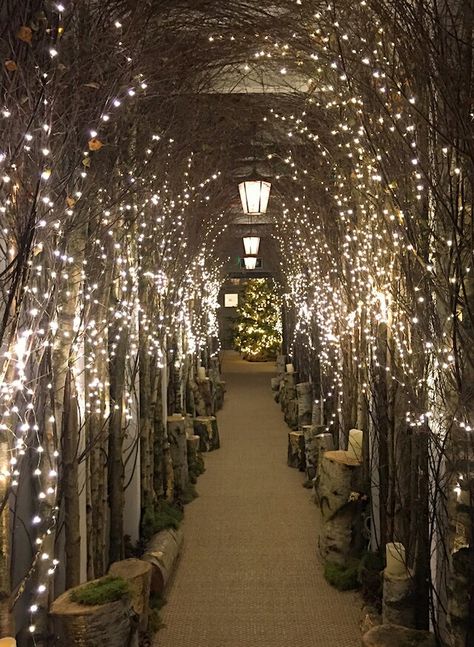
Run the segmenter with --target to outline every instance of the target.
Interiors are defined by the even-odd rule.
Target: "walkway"
[[[184,521],[185,547],[163,611],[164,629],[159,632],[155,644],[162,647],[354,647],[360,645],[360,601],[351,593],[339,593],[325,582],[317,555],[318,511],[310,499],[310,492],[302,488],[303,474],[286,466],[287,432],[280,410],[271,397],[270,378],[275,372],[272,364],[248,364],[228,354],[224,366],[224,377],[227,383],[226,402],[219,418],[222,449],[205,456],[206,473],[199,478],[197,487],[200,497],[187,507]]]

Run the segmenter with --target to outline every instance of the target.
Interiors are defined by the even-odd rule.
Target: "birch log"
[[[383,624],[373,628],[365,634],[362,639],[362,647],[436,647],[437,643],[434,635],[426,631],[415,630],[391,624]]]
[[[113,563],[109,570],[110,574],[124,579],[129,583],[131,594],[131,605],[133,610],[139,617],[139,624],[140,630],[144,631],[147,629],[149,612],[149,603],[152,568],[151,564],[143,560],[132,558]]]
[[[309,424],[301,426],[304,438],[306,469],[306,474],[308,481],[313,480],[316,476],[318,456],[318,451],[319,447],[317,437],[321,432],[321,427]]]
[[[360,464],[349,456],[346,451],[327,451],[322,460],[318,492],[323,523],[321,529],[319,541],[321,552],[324,558],[331,562],[345,566],[351,554],[354,538],[354,524],[358,510],[357,503],[351,501],[351,495],[358,478],[357,471],[361,470]]]
[[[220,442],[218,430],[217,421],[214,416],[199,416],[194,419],[194,428],[195,434],[199,436],[200,440],[200,452],[208,452],[220,448]]]
[[[110,647],[129,647],[132,629],[132,615],[130,598],[126,597],[118,601],[96,606],[89,606],[77,603],[71,601],[70,596],[71,590],[68,590],[53,602],[50,613],[54,627],[54,633],[57,645],[79,645],[83,647],[96,647],[101,644]]]
[[[296,468],[300,471],[305,471],[305,453],[304,436],[302,432],[293,431],[288,433],[288,453],[287,464],[291,467]]]
[[[415,593],[413,583],[413,577],[407,572],[401,576],[391,575],[385,568],[383,579],[383,596],[382,615],[384,624],[394,624],[410,628],[416,628],[415,613]]]
[[[285,373],[286,369],[287,357],[286,355],[278,355],[276,361],[277,373],[280,377],[281,376]]]
[[[197,435],[193,435],[187,438],[187,450],[188,468],[188,472],[191,483],[195,483],[197,480],[197,476],[202,470],[200,466],[202,459],[200,456],[199,448],[200,444],[200,437]]]
[[[325,431],[323,433],[319,433],[315,438],[316,462],[316,474],[319,475],[321,470],[321,463],[324,457],[324,453],[327,451],[334,451],[334,440],[332,434]],[[325,430],[327,427],[318,427],[318,429]]]
[[[312,418],[312,384],[309,382],[303,382],[296,385],[298,412],[297,414],[298,418],[298,426],[301,430],[304,425],[310,425]]]
[[[196,378],[194,382],[193,387],[195,409],[197,416],[209,416],[213,415],[213,398],[212,398],[211,381],[207,377],[203,379]]]
[[[453,553],[451,558],[452,562],[452,568],[448,577],[448,617],[449,631],[452,641],[450,647],[465,647],[468,643],[465,641],[469,630],[470,614],[470,592],[474,578],[474,569],[472,557],[472,548],[468,547],[463,547]]]
[[[181,530],[167,529],[153,536],[148,544],[142,559],[151,564],[152,568],[151,579],[151,592],[162,595],[170,578],[177,561],[183,542],[183,534]]]
[[[173,466],[175,495],[178,496],[184,492],[189,482],[187,454],[186,428],[185,426],[186,422],[184,417],[180,414],[176,414],[168,417],[167,423],[168,439],[170,446],[171,459]]]

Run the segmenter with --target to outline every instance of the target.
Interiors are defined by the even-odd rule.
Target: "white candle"
[[[5,637],[0,639],[0,647],[16,647],[17,644],[15,639],[12,637]]]
[[[294,367],[292,363],[288,363],[290,364],[286,364],[286,372],[289,373],[294,373]]]
[[[405,548],[402,543],[398,542],[386,544],[386,566],[385,573],[389,576],[402,577],[407,575],[406,556]]]
[[[200,366],[197,370],[198,372],[198,379],[204,380],[206,377],[206,371],[205,367]]]
[[[360,462],[362,461],[363,437],[363,431],[356,429],[351,429],[349,432],[348,451],[348,455],[353,458]]]

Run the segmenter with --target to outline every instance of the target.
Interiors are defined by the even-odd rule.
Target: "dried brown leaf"
[[[32,30],[30,27],[22,25],[19,29],[17,33],[17,38],[29,44],[31,44],[32,40]]]
[[[95,137],[91,139],[88,141],[89,150],[93,151],[97,151],[101,149],[103,147],[103,143],[97,138]]]

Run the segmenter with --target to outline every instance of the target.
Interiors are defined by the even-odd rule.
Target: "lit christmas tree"
[[[237,309],[238,317],[235,328],[234,345],[247,361],[267,361],[275,358],[281,347],[281,301],[276,289],[274,281],[265,279],[250,279],[247,283],[241,299],[241,304]]]

